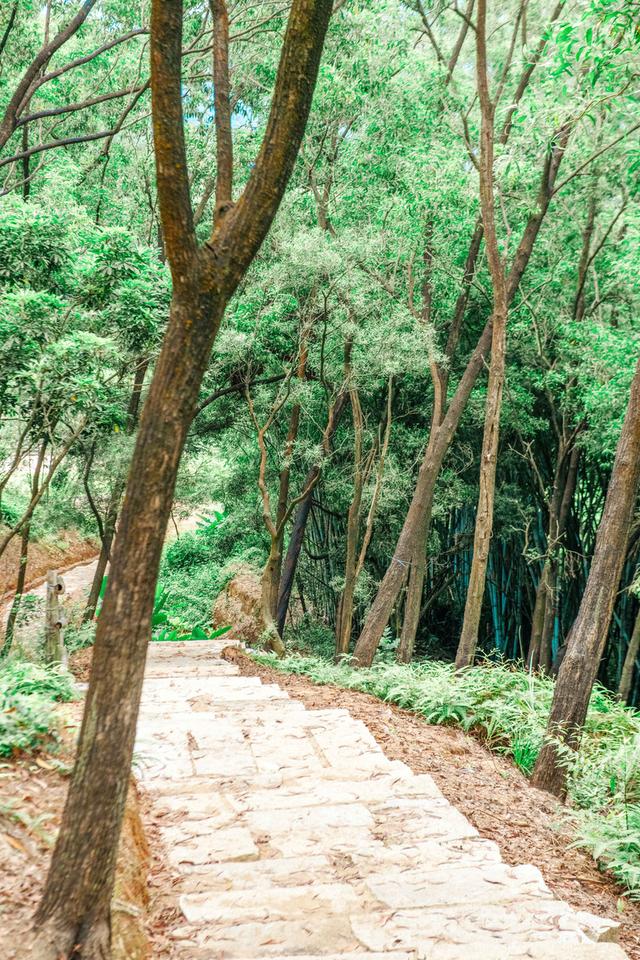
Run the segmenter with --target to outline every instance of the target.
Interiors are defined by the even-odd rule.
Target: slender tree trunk
[[[281,575],[284,535],[288,509],[291,474],[291,460],[299,430],[301,407],[300,403],[295,403],[291,409],[282,465],[279,475],[278,500],[276,509],[275,534],[271,532],[271,547],[269,557],[262,576],[262,603],[263,611],[268,611],[268,625],[277,633],[277,616],[278,594]],[[304,380],[308,353],[307,343],[308,333],[307,327],[302,328],[300,340],[300,353],[296,375],[298,380]]]
[[[362,439],[363,423],[361,406],[357,390],[355,387],[350,390],[350,394],[354,432],[354,483],[352,500],[349,508],[347,520],[344,584],[340,600],[335,632],[336,640],[335,656],[337,661],[349,653],[353,619],[353,605],[356,582],[356,573],[362,497],[365,480],[365,474],[362,459]]]
[[[618,445],[589,575],[579,611],[568,638],[566,651],[556,683],[547,732],[549,737],[558,738],[574,747],[578,744],[593,686],[607,638],[618,586],[625,560],[640,476],[640,362],[639,358],[631,388],[631,395]],[[533,784],[560,797],[566,795],[566,770],[561,764],[555,741],[549,740],[541,749],[532,778]]]
[[[107,568],[116,531],[119,509],[126,485],[126,471],[122,475],[117,477],[111,493],[104,521],[101,542],[101,548],[87,601],[82,618],[83,622],[90,622],[94,617]],[[137,426],[141,396],[145,378],[149,363],[148,358],[141,358],[136,365],[133,386],[127,412],[127,432],[130,436]]]
[[[400,662],[405,662],[412,657],[420,615],[420,610],[426,565],[426,555],[431,516],[425,518],[423,540],[419,537],[416,542],[416,552],[411,562],[400,645],[398,655]],[[482,217],[478,217],[469,247],[463,275],[462,287],[456,303],[445,350],[445,356],[450,362],[456,351],[484,232]],[[539,195],[540,213],[532,216],[515,261],[510,280],[509,299],[513,297],[525,268],[540,224],[551,196],[558,167],[552,163],[545,171],[542,188]],[[499,142],[503,145],[507,144],[512,128],[513,117],[546,46],[548,31],[544,32],[522,72],[515,90],[500,133]],[[432,367],[432,375],[436,397],[434,408],[434,421],[439,424],[437,407],[446,403],[450,366],[435,363]],[[465,19],[465,24],[460,34],[450,62],[447,77],[448,82],[459,55],[470,20]],[[559,0],[551,15],[551,23],[556,21],[563,9],[565,0]],[[470,17],[475,0],[470,1],[465,17]]]
[[[486,36],[486,12],[487,0],[478,0],[476,34],[477,82],[481,113],[480,159],[479,163],[481,208],[487,254],[493,290],[493,330],[480,469],[479,494],[475,526],[473,555],[462,629],[455,662],[457,670],[472,665],[477,644],[493,525],[493,520],[500,421],[505,375],[506,329],[508,310],[508,296],[505,266],[501,256],[496,232],[494,186],[494,127],[495,105],[490,96],[487,63]]]
[[[528,668],[534,670],[541,666],[544,659],[545,635],[549,608],[553,605],[554,587],[554,555],[559,536],[560,510],[563,489],[566,481],[566,447],[562,441],[559,441],[556,464],[548,518],[546,554],[536,591],[536,598],[534,607],[528,657]]]
[[[427,498],[429,508],[424,510],[421,519],[421,526],[417,540],[418,545],[411,563],[401,635],[397,655],[398,663],[410,663],[413,656],[418,627],[421,615],[423,589],[426,570],[426,559],[427,547],[431,522],[431,508],[435,491],[436,476],[433,480],[433,488]]]
[[[0,656],[3,658],[9,654],[13,642],[15,626],[22,602],[23,595],[25,586],[31,525],[28,522],[23,529],[21,536],[21,542],[16,591],[9,614],[6,627],[4,641]]]
[[[86,605],[82,615],[83,622],[90,622],[94,617],[100,593],[110,558],[115,534],[120,503],[126,484],[126,478],[117,479],[116,485],[112,491],[104,523],[100,552]]]
[[[353,662],[359,666],[370,666],[381,638],[399,594],[406,580],[411,562],[415,556],[421,532],[424,528],[424,518],[431,516],[436,482],[445,456],[449,449],[470,395],[484,363],[484,358],[490,347],[493,321],[489,320],[470,359],[440,427],[432,432],[419,471],[411,503],[396,545],[393,558],[381,582],[375,599],[369,610],[367,617],[353,654]]]
[[[432,509],[433,493],[427,495],[431,486],[435,487],[438,474],[492,342],[492,317],[485,327],[468,362],[457,389],[447,408],[436,435],[432,430],[409,509],[390,565],[379,587],[378,593],[370,609],[354,653],[354,661],[364,666],[370,665],[397,598],[406,580],[407,572],[419,546],[419,532],[421,528],[421,511],[428,515]],[[513,259],[507,282],[507,303],[511,303],[530,260],[541,227],[553,196],[557,177],[572,129],[572,124],[565,124],[559,131],[546,155],[536,206],[530,216]],[[438,388],[444,399],[442,372],[438,372]],[[412,550],[407,554],[408,545]],[[432,478],[430,472],[436,470]]]
[[[636,617],[633,630],[626,653],[618,687],[618,696],[624,702],[629,703],[633,680],[635,666],[640,650],[640,609]]]
[[[31,517],[22,528],[16,591],[7,622],[4,641],[0,656],[4,658],[10,651],[13,640],[16,622],[22,602],[26,579],[31,527]],[[44,440],[40,446],[31,482],[31,494],[32,498],[37,495],[48,442]]]
[[[283,634],[298,562],[304,539],[306,527],[312,504],[314,491],[322,469],[322,462],[313,465],[308,472],[303,487],[307,492],[297,507],[294,518],[280,581],[277,608],[277,630],[281,637]],[[322,442],[322,458],[326,459],[329,454],[332,441],[348,400],[348,391],[341,391],[331,409]]]
[[[536,670],[540,665],[540,659],[544,629],[547,602],[551,592],[550,582],[551,578],[551,561],[547,556],[544,561],[543,566],[536,590],[535,601],[532,619],[530,640],[527,661],[527,665],[530,670]]]
[[[500,417],[505,372],[506,326],[507,312],[505,299],[500,304],[496,295],[494,317],[494,329],[481,460],[480,487],[474,537],[473,556],[462,630],[455,662],[457,670],[472,665],[477,644],[486,578],[487,565],[492,533]]]
[[[547,550],[536,593],[528,657],[527,662],[530,669],[542,668],[546,672],[550,671],[552,663],[552,635],[556,612],[557,590],[557,553],[563,542],[571,505],[575,491],[581,449],[573,441],[570,445],[570,453],[566,441],[561,441],[558,449],[552,494],[549,509],[549,517],[547,535]]]

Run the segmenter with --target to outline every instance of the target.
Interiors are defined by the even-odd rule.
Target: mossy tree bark
[[[165,245],[173,279],[173,294],[168,328],[141,418],[103,608],[98,622],[92,670],[75,764],[62,821],[42,899],[36,915],[37,941],[32,955],[40,960],[58,960],[69,957],[100,960],[110,955],[110,904],[119,837],[124,812],[158,569],[182,448],[196,408],[200,385],[225,308],[268,232],[286,187],[306,125],[331,8],[330,0],[293,0],[264,138],[245,190],[236,203],[218,212],[210,239],[200,248],[196,241],[190,197],[182,115],[181,56],[183,9],[181,0],[153,0],[151,23],[152,107],[158,193]]]

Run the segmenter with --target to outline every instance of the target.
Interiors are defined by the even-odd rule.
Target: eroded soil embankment
[[[61,532],[55,540],[34,541],[29,547],[26,580],[29,589],[39,585],[50,569],[57,569],[61,572],[93,558],[99,552],[99,545],[95,539],[83,537],[75,530]],[[20,556],[20,537],[14,537],[0,559],[0,604],[9,599],[15,590]],[[4,532],[0,527],[0,533]]]

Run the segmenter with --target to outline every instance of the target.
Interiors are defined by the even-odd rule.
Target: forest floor
[[[43,883],[65,800],[73,758],[75,739],[82,712],[82,701],[60,704],[58,710],[60,742],[50,753],[45,749],[35,756],[10,759],[0,762],[0,906],[0,960],[18,960],[27,955],[32,917],[42,892]]]
[[[383,702],[368,694],[327,685],[320,686],[301,676],[292,676],[259,664],[238,648],[229,647],[222,655],[238,665],[241,675],[259,677],[264,683],[277,683],[292,697],[312,709],[341,708],[365,724],[389,760],[401,760],[416,773],[429,773],[446,798],[472,822],[482,836],[497,843],[506,863],[515,865],[527,862],[539,868],[553,893],[576,909],[615,919],[620,923],[619,943],[633,960],[640,960],[640,904],[629,900],[614,879],[600,871],[590,855],[572,846],[573,836],[562,822],[560,807],[551,796],[532,787],[520,771],[510,761],[491,752],[474,737],[454,728],[430,725],[414,713]]]

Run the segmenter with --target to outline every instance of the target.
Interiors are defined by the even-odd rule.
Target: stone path
[[[175,960],[205,960],[296,957],[341,960],[451,960],[624,960],[625,954],[609,940],[615,938],[615,924],[574,910],[553,898],[536,867],[504,865],[496,844],[480,838],[474,827],[444,798],[429,775],[414,775],[405,764],[387,759],[364,725],[342,710],[308,710],[275,685],[239,676],[236,667],[216,657],[223,643],[151,644],[138,731],[137,769],[149,794],[175,878],[183,920],[173,932]]]

